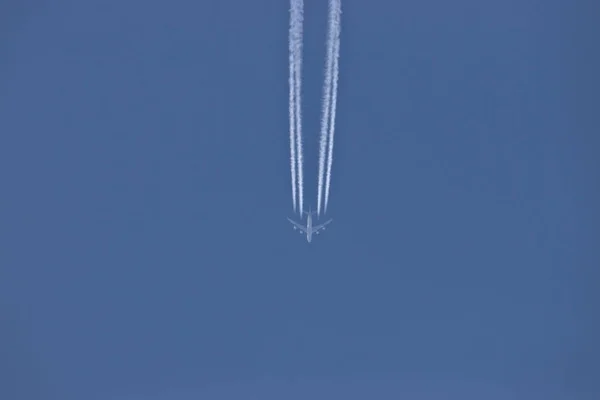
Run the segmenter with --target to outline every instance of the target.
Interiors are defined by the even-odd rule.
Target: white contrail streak
[[[295,130],[296,126],[295,121],[295,76],[294,72],[295,68],[295,46],[294,42],[295,20],[295,15],[294,0],[291,0],[289,36],[289,124],[290,146],[290,156],[291,178],[294,213],[296,209],[297,196],[296,192],[297,188],[296,177],[296,162],[295,139]]]
[[[297,168],[298,178],[298,202],[300,214],[302,216],[303,208],[303,159],[302,136],[301,90],[302,66],[303,27],[303,16],[304,0],[295,0],[294,5],[297,10],[295,14],[296,18],[295,53],[294,67],[295,77],[295,107],[296,137]]]
[[[303,207],[303,169],[301,107],[301,80],[303,25],[303,0],[291,0],[290,5],[289,52],[289,111],[290,133],[290,161],[292,180],[293,207],[295,212],[297,208],[296,205],[298,200],[300,213],[302,213]]]
[[[340,30],[341,32],[341,0],[330,0],[330,10],[333,29],[333,51],[332,55],[333,63],[331,89],[331,106],[330,113],[328,143],[327,170],[325,188],[324,212],[328,211],[327,210],[330,188],[332,164],[333,162],[333,151],[335,127],[335,121],[337,101],[337,91],[339,72]]]
[[[321,204],[323,196],[323,186],[325,167],[325,161],[327,141],[327,136],[331,103],[331,88],[333,70],[334,34],[335,23],[334,22],[333,4],[330,0],[329,5],[328,32],[326,46],[326,55],[325,78],[323,87],[322,112],[321,126],[319,146],[318,186],[317,201],[317,212],[319,216],[321,212]]]

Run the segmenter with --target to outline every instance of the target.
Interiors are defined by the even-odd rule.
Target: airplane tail
[[[303,214],[309,215],[313,215],[317,212],[311,210],[311,208],[309,208],[309,211],[303,211]]]

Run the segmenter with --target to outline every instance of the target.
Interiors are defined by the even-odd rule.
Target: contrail
[[[339,69],[340,32],[341,22],[341,0],[329,0],[329,27],[327,44],[325,80],[324,85],[323,112],[321,126],[319,164],[317,210],[320,215],[323,189],[324,169],[327,149],[327,169],[325,187],[325,204],[324,211],[326,212],[328,203],[330,187],[335,127],[335,119],[337,100],[337,92]]]
[[[302,136],[301,90],[302,64],[303,29],[303,16],[304,0],[295,0],[294,4],[297,10],[295,13],[296,19],[295,62],[295,106],[296,138],[297,167],[298,179],[298,200],[300,215],[302,215],[303,209],[303,159]]]
[[[303,0],[291,0],[290,5],[289,52],[289,109],[290,131],[290,159],[292,182],[293,208],[296,212],[296,205],[298,200],[299,209],[301,214],[303,209],[303,169],[301,107],[301,77],[302,55],[303,17]]]
[[[333,56],[333,70],[331,94],[331,106],[329,126],[328,157],[327,174],[325,188],[325,205],[324,210],[326,213],[327,209],[330,189],[331,174],[333,158],[333,151],[335,127],[335,121],[337,101],[337,92],[339,72],[340,30],[341,32],[341,0],[330,0],[331,11],[333,14],[334,35]]]
[[[295,133],[295,81],[295,48],[294,46],[295,16],[294,0],[291,0],[289,36],[289,114],[290,156],[291,178],[294,213],[296,210],[297,195],[296,170]]]
[[[318,190],[317,197],[317,214],[320,215],[322,198],[325,165],[325,161],[327,141],[327,136],[331,103],[331,88],[333,69],[334,37],[334,30],[335,26],[333,8],[333,2],[329,1],[329,11],[328,32],[326,46],[326,55],[325,78],[323,87],[322,112],[321,126],[319,146]]]

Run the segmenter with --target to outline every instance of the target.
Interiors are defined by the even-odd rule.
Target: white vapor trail
[[[318,188],[317,201],[317,213],[321,214],[323,195],[323,183],[325,176],[325,161],[327,158],[327,170],[325,186],[325,212],[327,209],[331,177],[333,149],[333,142],[335,127],[335,118],[337,98],[337,86],[339,71],[339,50],[341,15],[341,0],[329,0],[329,23],[327,41],[325,79],[323,89],[323,101],[321,127],[320,137],[319,156]]]
[[[321,126],[319,146],[318,186],[317,201],[317,210],[318,216],[321,212],[321,207],[324,176],[326,150],[327,142],[327,136],[330,110],[331,100],[331,87],[333,68],[334,22],[332,8],[332,4],[330,1],[329,8],[328,35],[326,45],[326,55],[325,78],[323,87],[322,112]]]
[[[330,0],[330,5],[334,29],[333,62],[333,70],[331,94],[331,106],[329,126],[328,157],[328,162],[325,189],[325,205],[324,210],[327,211],[328,202],[330,190],[331,174],[333,159],[333,151],[335,127],[335,121],[337,101],[337,92],[339,72],[340,30],[341,32],[341,0]]]
[[[296,170],[295,133],[295,80],[295,46],[294,39],[296,19],[295,16],[294,0],[291,0],[289,36],[289,124],[290,146],[290,158],[291,178],[294,213],[296,210],[297,195]]]
[[[291,0],[290,15],[289,46],[289,108],[290,130],[290,159],[292,179],[292,190],[294,211],[296,211],[296,206],[297,200],[300,213],[302,213],[303,207],[303,162],[302,139],[301,91],[302,46],[303,38],[303,12],[304,4],[303,0]]]
[[[303,16],[304,0],[296,0],[295,4],[297,7],[297,31],[295,51],[295,76],[296,74],[295,82],[296,90],[295,88],[296,135],[297,170],[298,176],[298,202],[300,214],[302,216],[303,208],[303,190],[304,186],[303,179],[303,159],[302,136],[302,124],[301,101],[302,56],[303,36]]]

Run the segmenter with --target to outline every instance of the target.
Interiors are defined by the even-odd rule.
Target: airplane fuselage
[[[309,213],[307,217],[307,241],[310,243],[312,239],[312,215]]]

